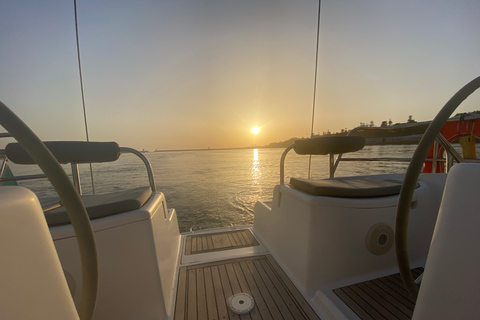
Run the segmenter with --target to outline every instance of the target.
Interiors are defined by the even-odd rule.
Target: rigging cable
[[[80,83],[82,101],[83,109],[84,121],[86,137],[87,142],[89,142],[89,138],[87,118],[86,109],[84,89],[81,63],[80,50],[79,42],[78,21],[77,8],[77,4],[76,0],[74,0],[74,7],[75,25],[76,41],[77,55],[79,71]],[[89,163],[90,167],[90,172],[92,188],[92,193],[95,194],[94,180],[93,175],[92,163]]]
[[[321,2],[321,0],[319,0],[318,3],[318,15],[317,22],[316,45],[315,62],[314,81],[313,95],[312,112],[312,118],[311,127],[310,138],[313,138],[314,132],[314,125],[315,109],[316,103],[317,81],[318,62],[319,50],[319,46],[320,24]],[[312,157],[310,154],[309,158],[308,177],[309,178],[310,178],[311,168],[311,161]]]

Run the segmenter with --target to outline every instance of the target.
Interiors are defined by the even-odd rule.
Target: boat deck
[[[180,268],[175,315],[175,320],[192,319],[208,319],[212,320],[235,319],[319,319],[315,313],[276,262],[271,255],[256,256],[183,267]],[[255,307],[249,314],[239,315],[232,312],[228,306],[229,297],[237,293],[247,293],[255,299]]]
[[[320,319],[274,258],[257,240],[250,228],[188,235],[184,239],[182,263],[179,268],[174,320],[199,319],[218,320],[233,319],[251,320],[258,319]],[[332,292],[345,304],[342,308],[347,307],[362,320],[381,319],[411,319],[415,305],[404,287],[399,274],[388,276],[335,289]],[[229,307],[229,298],[238,293],[246,293],[253,297],[256,305],[250,313],[241,315],[235,314]],[[412,270],[414,276],[419,276],[424,269],[419,268]]]
[[[249,229],[242,229],[244,230],[222,232],[210,234],[190,235],[186,237],[185,250],[185,255],[189,255],[221,251],[253,246],[258,246],[259,244],[252,234]]]
[[[392,275],[332,290],[361,320],[398,319],[411,319],[415,305],[415,303],[405,288],[399,274]],[[423,268],[417,268],[411,271],[416,278],[423,272]]]

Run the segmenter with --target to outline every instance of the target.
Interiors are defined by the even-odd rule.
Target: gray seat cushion
[[[364,147],[365,143],[365,138],[361,136],[322,136],[313,138],[296,140],[294,145],[294,149],[297,154],[304,155],[321,155],[345,153],[352,152],[360,150]]]
[[[120,148],[116,142],[97,142],[75,141],[48,141],[43,143],[53,154],[59,163],[95,163],[116,161],[120,155]],[[20,164],[37,164],[19,143],[10,143],[6,146],[5,151],[7,156],[13,163]]]
[[[152,194],[150,187],[140,187],[116,193],[93,195],[82,195],[82,199],[87,210],[87,212],[91,220],[105,217],[138,209],[142,207],[150,198]],[[70,224],[70,220],[64,208],[61,206],[45,212],[45,216],[49,227]],[[44,207],[52,204],[52,200],[51,198],[41,202]]]
[[[320,180],[316,180],[297,178],[290,178],[290,184],[295,188],[315,196],[341,197],[344,198],[365,198],[391,196],[399,194],[402,185],[402,181],[396,180],[386,180],[371,178],[337,178]]]

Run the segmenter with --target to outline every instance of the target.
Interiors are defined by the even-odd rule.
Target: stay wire
[[[315,60],[314,83],[313,93],[312,112],[312,116],[311,127],[310,138],[313,138],[314,134],[314,128],[315,110],[316,104],[317,82],[318,65],[319,49],[319,42],[320,30],[321,4],[321,0],[319,0],[318,5],[317,29],[316,38],[316,47]],[[311,172],[311,161],[312,157],[310,154],[309,158],[308,177],[309,178],[310,178]]]
[[[82,101],[84,120],[85,130],[87,143],[89,140],[88,123],[87,120],[86,107],[84,90],[82,70],[81,63],[80,49],[79,40],[78,23],[77,6],[77,2],[78,1],[74,0],[74,6],[75,26],[76,40],[77,56],[79,71],[80,84]],[[95,194],[94,180],[93,173],[92,163],[89,163],[92,188],[92,193]]]

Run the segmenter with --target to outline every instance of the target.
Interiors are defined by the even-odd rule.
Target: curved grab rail
[[[291,145],[286,148],[281,157],[280,166],[280,184],[284,185],[284,165],[286,156],[289,151],[293,149],[298,155],[329,155],[330,161],[330,177],[333,177],[334,171],[333,172],[334,154],[352,152],[360,150],[365,146],[365,138],[358,136],[325,136],[323,137],[317,137],[297,140]]]
[[[453,159],[458,162],[466,162],[461,156],[451,145],[445,137],[440,133],[437,137],[435,141],[436,144],[440,144],[446,151],[446,158],[426,158],[426,161],[431,161],[435,164],[437,162],[447,162],[447,168],[446,166],[447,173],[453,164],[450,159]],[[378,158],[342,158],[343,153],[339,153],[332,168],[334,174],[339,165],[340,161],[378,161],[401,162],[410,162],[411,158],[388,157]],[[357,127],[348,132],[347,136],[351,136],[355,131],[360,130],[366,130],[379,129],[377,128],[361,127]],[[475,162],[473,159],[467,162]],[[333,177],[333,175],[330,176]]]
[[[284,152],[282,154],[280,162],[280,184],[283,185],[284,185],[284,176],[285,168],[284,170],[285,159],[288,152],[294,148],[295,144],[295,143],[286,148]]]
[[[145,165],[147,172],[150,187],[152,192],[156,192],[156,187],[152,168],[150,163],[148,159],[140,152],[132,148],[124,147],[118,147],[118,144],[117,147],[120,153],[129,153],[134,154],[140,158]],[[82,193],[80,185],[80,178],[78,170],[78,163],[71,162],[72,173],[72,177],[73,183],[75,187],[79,194],[83,194]],[[37,175],[31,175],[8,177],[2,177],[0,174],[0,181],[10,181],[29,180],[34,179],[45,178],[46,176],[42,174]],[[1,167],[2,168],[6,165],[7,157],[5,156],[3,163]],[[0,138],[3,137],[11,137],[7,134],[0,134]],[[35,162],[28,161],[24,163],[30,164]],[[66,144],[65,141],[61,143]]]
[[[131,153],[136,155],[142,160],[146,167],[149,182],[152,192],[156,192],[156,187],[154,179],[154,177],[151,165],[148,159],[139,151],[132,148],[124,147],[120,147],[120,152],[123,153]]]

